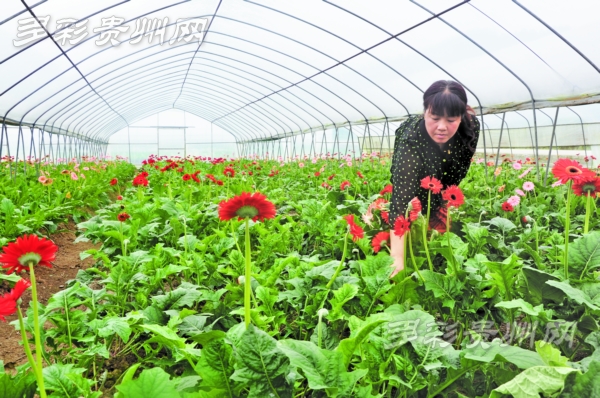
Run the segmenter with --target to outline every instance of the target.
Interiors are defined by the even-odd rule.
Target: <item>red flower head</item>
[[[406,233],[410,231],[410,221],[406,220],[401,214],[396,220],[394,224],[394,234],[401,237],[402,236]]]
[[[521,220],[524,223],[530,223],[534,220],[531,217],[526,215],[527,216],[523,216]]]
[[[14,314],[17,310],[17,302],[26,289],[31,286],[30,282],[24,279],[20,279],[16,284],[14,288],[9,292],[0,297],[0,320],[6,321],[5,317]]]
[[[318,171],[313,174],[315,175],[313,176],[318,177],[322,174]]]
[[[384,221],[389,224],[389,212],[383,211],[381,212],[381,216]]]
[[[117,218],[120,222],[124,222],[130,218],[131,216],[127,213],[123,212],[123,213],[118,214]]]
[[[188,181],[193,177],[189,174],[184,174],[182,177],[183,181]]]
[[[112,186],[117,185],[118,181],[116,178],[114,178],[110,181],[110,185]]]
[[[216,183],[217,185],[222,186],[224,185],[224,182],[221,180],[217,180]]]
[[[441,190],[443,187],[442,183],[437,179],[435,177],[427,176],[421,180],[421,187],[425,189],[430,190],[435,194],[439,194]]]
[[[352,240],[356,242],[358,240],[364,237],[364,230],[358,225],[354,222],[354,214],[350,214],[343,217],[346,221],[347,222],[349,227],[349,231],[352,236]]]
[[[336,175],[337,174],[333,174],[329,176],[328,179],[328,180],[332,180]]]
[[[420,201],[417,196],[409,202],[409,217],[411,222],[416,220],[421,212],[422,208],[422,206]]]
[[[448,201],[448,206],[459,207],[464,203],[465,199],[464,195],[459,187],[455,185],[451,185],[445,190],[442,195],[443,200]]]
[[[276,209],[274,204],[266,199],[267,197],[259,193],[255,193],[251,194],[243,191],[242,194],[234,197],[226,201],[222,201],[219,205],[219,217],[222,221],[226,221],[238,216],[238,221],[246,218],[250,218],[254,221],[258,220],[263,221],[267,218],[274,218],[276,213]]]
[[[141,175],[136,176],[133,181],[133,186],[148,186],[148,181],[145,176]]]
[[[389,184],[388,183],[380,192],[381,197],[387,193],[392,193],[393,191],[393,185]]]
[[[359,171],[357,171],[357,174],[359,178],[364,179],[364,175]]]
[[[147,175],[149,175],[147,171],[142,171],[144,172],[140,173],[140,177],[141,176],[145,178],[149,176]]]
[[[552,171],[553,175],[558,178],[561,183],[564,184],[571,180],[578,180],[581,178],[588,176],[594,176],[594,173],[577,162],[569,159],[558,159],[554,164]]]
[[[234,177],[235,175],[235,171],[232,167],[228,166],[224,168],[223,174],[227,177]]]
[[[600,178],[593,176],[585,176],[574,182],[572,188],[575,195],[582,196],[587,196],[589,192],[589,194],[592,198],[595,197],[600,196]]]
[[[508,202],[504,202],[502,205],[502,210],[506,212],[512,212],[514,211],[514,207],[509,203]]]
[[[216,183],[217,180],[216,179],[212,174],[206,174],[206,177],[209,179],[214,183]]]
[[[201,181],[197,176],[197,174],[195,173],[191,175],[191,177],[196,183],[200,183]]]
[[[45,266],[51,268],[52,266],[50,262],[55,260],[56,254],[58,247],[51,241],[44,238],[39,238],[35,235],[25,235],[16,239],[16,242],[12,242],[3,248],[3,252],[0,256],[0,262],[3,268],[8,268],[7,275],[15,272],[20,273],[21,271],[29,269],[29,264]]]
[[[343,190],[351,186],[350,182],[346,180],[347,181],[343,181],[340,186],[340,190]]]
[[[123,197],[120,195],[118,195],[116,199],[119,201],[123,200]]]
[[[390,233],[386,231],[382,231],[375,235],[371,243],[373,248],[373,252],[377,253],[380,251],[382,246],[389,246],[390,242]]]

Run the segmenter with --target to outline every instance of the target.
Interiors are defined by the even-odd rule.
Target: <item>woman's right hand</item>
[[[391,230],[390,238],[391,256],[394,260],[392,266],[393,270],[390,276],[391,279],[398,273],[404,269],[404,263],[405,235],[399,237]]]

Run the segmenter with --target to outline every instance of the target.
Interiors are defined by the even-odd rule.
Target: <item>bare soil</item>
[[[67,281],[74,279],[80,269],[84,269],[92,265],[94,261],[91,257],[80,261],[80,253],[89,249],[98,249],[99,245],[86,242],[75,243],[77,227],[72,221],[68,223],[59,225],[59,230],[68,231],[55,233],[49,237],[59,248],[57,255],[52,268],[42,267],[37,267],[35,273],[38,286],[38,300],[45,305],[47,300],[55,293],[65,288]],[[7,371],[27,362],[27,358],[22,347],[20,334],[9,322],[19,319],[16,314],[5,318],[7,322],[0,322],[0,360],[2,360]],[[31,300],[31,290],[29,289],[22,297],[21,311],[25,312],[28,304]],[[5,281],[0,283],[0,294],[10,291],[11,285]]]

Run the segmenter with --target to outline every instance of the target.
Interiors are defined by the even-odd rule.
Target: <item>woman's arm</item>
[[[391,230],[390,236],[391,256],[394,260],[393,267],[394,269],[390,277],[394,277],[396,274],[404,269],[405,249],[405,234],[400,237],[396,235]]]

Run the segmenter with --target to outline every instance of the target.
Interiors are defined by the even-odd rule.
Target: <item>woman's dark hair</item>
[[[475,152],[475,144],[476,138],[474,134],[472,118],[467,112],[467,97],[466,92],[462,85],[454,81],[439,80],[433,83],[425,92],[423,96],[423,105],[425,111],[429,110],[434,115],[450,117],[461,117],[461,123],[458,131],[459,136],[471,151]]]

